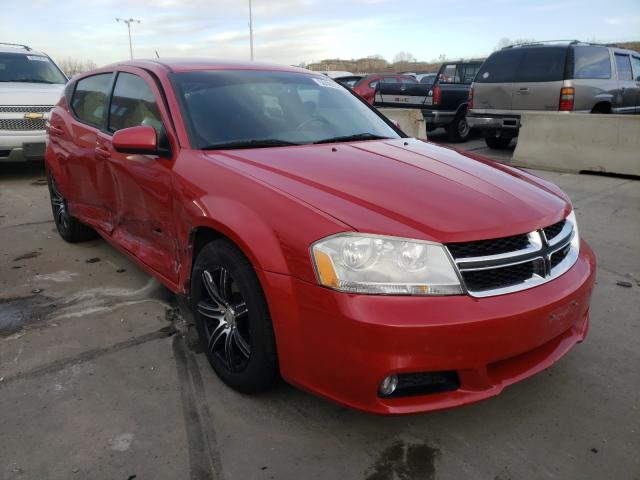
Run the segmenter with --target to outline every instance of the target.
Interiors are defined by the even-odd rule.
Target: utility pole
[[[249,0],[249,20],[250,42],[250,58],[252,62],[254,59],[253,35],[253,31],[252,12],[252,0]]]
[[[130,52],[130,57],[132,61],[133,59],[132,45],[131,36],[131,23],[140,23],[141,21],[136,19],[130,18],[128,19],[116,18],[117,23],[118,22],[122,22],[126,24],[128,29],[128,33]]]

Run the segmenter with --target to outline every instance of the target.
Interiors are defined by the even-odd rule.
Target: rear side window
[[[440,74],[439,79],[439,83],[460,83],[460,77],[458,69],[456,64],[450,64],[445,66]]]
[[[618,80],[633,80],[632,68],[629,55],[625,54],[620,54],[616,53],[615,55],[616,65]]]
[[[72,99],[72,109],[78,119],[89,124],[100,127],[104,124],[106,109],[106,104],[112,77],[111,73],[99,74],[84,78],[78,81]]]
[[[640,57],[632,56],[632,61],[633,75],[636,81],[640,81]]]
[[[567,54],[567,48],[542,47],[526,49],[516,73],[516,82],[542,82],[559,81],[563,81]]]
[[[472,83],[480,67],[480,64],[470,64],[468,65],[461,65],[460,67],[461,71],[462,83],[468,84]]]
[[[160,135],[162,128],[161,118],[154,94],[144,79],[134,74],[120,72],[117,77],[110,108],[109,123],[108,127],[109,131],[114,132],[121,129],[143,125],[153,126]]]
[[[479,83],[507,83],[514,82],[517,68],[525,52],[521,49],[505,49],[492,54],[482,65],[475,81]]]
[[[573,47],[574,57],[574,71],[573,78],[578,79],[607,79],[611,78],[611,64],[609,50],[605,47],[581,46]]]

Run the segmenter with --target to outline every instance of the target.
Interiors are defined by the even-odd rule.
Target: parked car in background
[[[420,83],[425,84],[433,84],[435,81],[437,77],[437,72],[435,73],[428,73],[417,75],[416,78]]]
[[[527,111],[555,111],[589,113],[608,113],[627,114],[640,113],[640,53],[608,46],[572,41],[513,45],[495,52],[485,61],[477,76],[470,92],[468,123],[473,127],[483,130],[487,145],[492,148],[505,148],[518,133],[521,113]]]
[[[373,105],[376,89],[379,83],[406,84],[417,84],[418,82],[415,78],[409,75],[393,74],[373,74],[362,77],[351,89],[369,103]]]
[[[343,76],[334,78],[334,80],[342,85],[351,89],[353,89],[356,84],[365,76],[362,75],[352,75],[348,76]]]
[[[498,395],[505,387],[550,367],[587,335],[596,264],[592,249],[580,239],[576,217],[568,197],[557,187],[526,172],[473,155],[407,137],[375,109],[324,76],[297,68],[249,63],[164,59],[120,63],[82,74],[72,80],[51,115],[46,160],[53,216],[58,233],[69,242],[87,240],[97,233],[191,305],[203,353],[219,377],[232,388],[248,394],[269,388],[279,375],[295,385],[347,406],[381,414],[405,414],[453,407]]]
[[[334,79],[339,77],[350,76],[354,75],[350,72],[346,71],[323,71],[321,72],[317,72],[319,73],[333,79]]]
[[[422,111],[426,122],[427,132],[442,127],[446,129],[449,140],[456,142],[462,142],[467,140],[471,130],[466,120],[469,92],[472,83],[482,63],[478,61],[474,62],[460,62],[445,62],[436,75],[435,80],[429,93]]]
[[[67,79],[61,69],[44,53],[35,50],[25,45],[0,43],[0,161],[9,161],[44,160],[46,133],[45,128],[49,113],[60,97]]]

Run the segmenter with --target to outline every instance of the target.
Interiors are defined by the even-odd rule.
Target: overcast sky
[[[430,60],[444,54],[450,58],[479,56],[489,54],[501,38],[569,39],[592,40],[603,42],[640,40],[640,0],[585,1],[573,0],[483,0],[479,1],[377,0],[253,0],[255,51],[256,60],[289,64],[307,63],[327,58],[357,58],[379,53],[390,61],[400,51],[408,51],[420,60]],[[245,59],[249,57],[248,23],[248,0],[0,0],[0,41],[26,43],[57,58],[91,59],[99,65],[129,58],[126,25],[116,22],[114,17],[137,18],[143,22],[132,26],[134,57],[154,57],[156,49],[161,56],[205,56],[221,58]]]

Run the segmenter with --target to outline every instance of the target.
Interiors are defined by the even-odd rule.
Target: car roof
[[[48,56],[44,52],[38,51],[31,48],[25,45],[15,44],[6,44],[0,43],[0,53],[17,53],[33,55]]]
[[[158,59],[144,59],[119,62],[102,67],[101,69],[112,69],[122,66],[138,67],[141,68],[157,67],[173,72],[180,72],[210,70],[249,70],[278,71],[319,75],[319,72],[314,72],[303,68],[266,63],[244,61],[246,62],[201,58],[160,58]]]

